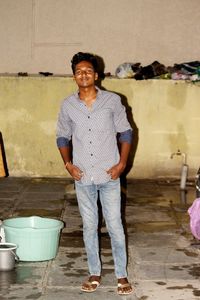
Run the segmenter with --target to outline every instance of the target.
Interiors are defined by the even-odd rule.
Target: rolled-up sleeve
[[[62,137],[58,137],[57,139],[56,137],[56,143],[58,148],[67,147],[70,145],[70,141],[66,138]]]
[[[126,142],[130,144],[132,143],[133,133],[134,132],[130,129],[128,130],[127,130],[123,132],[122,131],[119,135],[119,142]]]

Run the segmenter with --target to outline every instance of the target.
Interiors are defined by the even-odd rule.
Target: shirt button
[[[91,129],[88,130],[91,131]]]
[[[91,155],[92,156],[93,156],[92,152]]]
[[[92,144],[92,141],[88,142],[91,144]]]
[[[90,116],[88,116],[88,119],[90,119]]]

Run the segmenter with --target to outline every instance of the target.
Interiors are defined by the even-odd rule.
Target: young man
[[[66,168],[69,173],[75,181],[75,186],[78,204],[83,223],[83,235],[87,256],[90,277],[82,284],[81,290],[85,292],[94,292],[100,284],[101,278],[101,265],[99,255],[98,226],[98,209],[97,204],[98,192],[107,229],[111,239],[112,251],[115,268],[115,272],[118,282],[117,294],[124,295],[132,293],[133,289],[127,278],[127,273],[126,269],[127,259],[124,232],[121,219],[120,175],[125,169],[131,144],[132,134],[132,130],[128,121],[124,107],[119,96],[113,93],[107,91],[101,90],[95,86],[95,82],[98,78],[98,67],[96,58],[93,54],[80,52],[72,57],[72,69],[75,81],[78,87],[78,91],[67,98],[62,103],[58,119],[57,128],[57,144]],[[117,133],[119,133],[120,151],[119,153],[117,142]],[[73,154],[71,159],[71,153],[70,140],[72,139]]]

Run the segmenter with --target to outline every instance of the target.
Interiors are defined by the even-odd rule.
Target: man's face
[[[97,80],[98,76],[99,75],[95,72],[93,67],[91,63],[86,61],[83,61],[77,64],[75,69],[74,78],[76,82],[79,87],[87,87],[94,86],[95,80]]]

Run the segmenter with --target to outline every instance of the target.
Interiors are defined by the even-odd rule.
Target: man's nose
[[[88,72],[83,70],[82,73],[81,71],[82,76],[86,76],[88,73]]]

